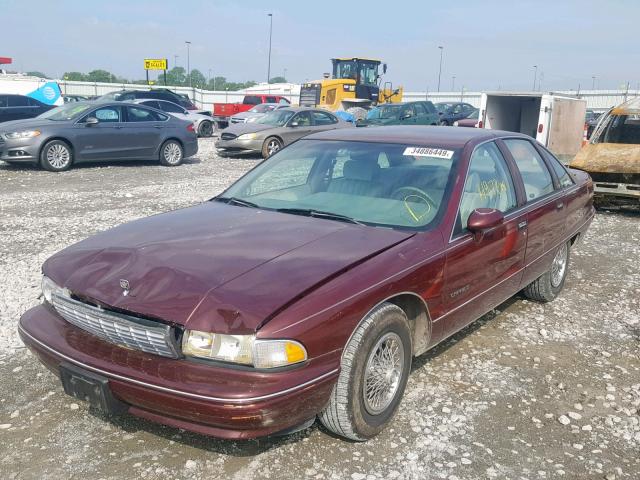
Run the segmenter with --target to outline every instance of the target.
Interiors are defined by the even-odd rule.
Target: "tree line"
[[[197,69],[191,69],[191,87],[209,90],[226,90],[235,91],[251,87],[257,85],[256,81],[236,82],[228,81],[226,77],[218,76],[207,78],[202,72]],[[71,81],[78,81],[112,83],[125,84],[147,84],[146,79],[138,80],[130,80],[113,74],[105,70],[99,69],[84,73],[75,71],[65,72],[61,79]],[[166,72],[166,85],[171,86],[189,86],[189,76],[183,67],[174,67]],[[164,76],[163,72],[154,72],[159,73],[158,78],[154,81],[154,85],[165,85]],[[283,77],[279,76],[271,78],[269,83],[285,83],[288,81]],[[28,75],[44,78],[49,78],[44,73],[36,71],[27,72]]]

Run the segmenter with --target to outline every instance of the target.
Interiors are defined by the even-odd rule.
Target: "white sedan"
[[[188,110],[172,102],[162,100],[142,99],[138,99],[133,101],[133,102],[157,109],[169,114],[180,119],[191,120],[194,124],[195,129],[199,137],[212,137],[215,129],[212,117],[204,113]]]

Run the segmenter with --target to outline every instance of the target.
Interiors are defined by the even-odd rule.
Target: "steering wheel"
[[[397,189],[392,193],[391,197],[394,198],[402,199],[407,210],[417,224],[431,209],[437,209],[437,203],[424,191],[416,187],[408,186],[404,186]],[[417,215],[415,211],[408,205],[407,200],[411,197],[417,197],[424,201],[428,208],[426,212],[422,213],[422,215]]]

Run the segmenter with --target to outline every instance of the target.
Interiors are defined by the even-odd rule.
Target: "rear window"
[[[13,96],[9,96],[8,106],[11,107],[25,107],[30,105],[28,97],[16,95],[15,96],[11,95]]]
[[[258,96],[249,95],[244,97],[243,104],[257,105],[258,104],[263,103],[261,98],[262,97]]]

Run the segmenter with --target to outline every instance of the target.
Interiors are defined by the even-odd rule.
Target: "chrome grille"
[[[63,295],[53,294],[52,301],[54,307],[66,321],[94,335],[112,343],[126,347],[166,357],[175,358],[179,357],[177,345],[173,339],[171,327],[161,323],[105,310],[99,307],[81,302]]]

